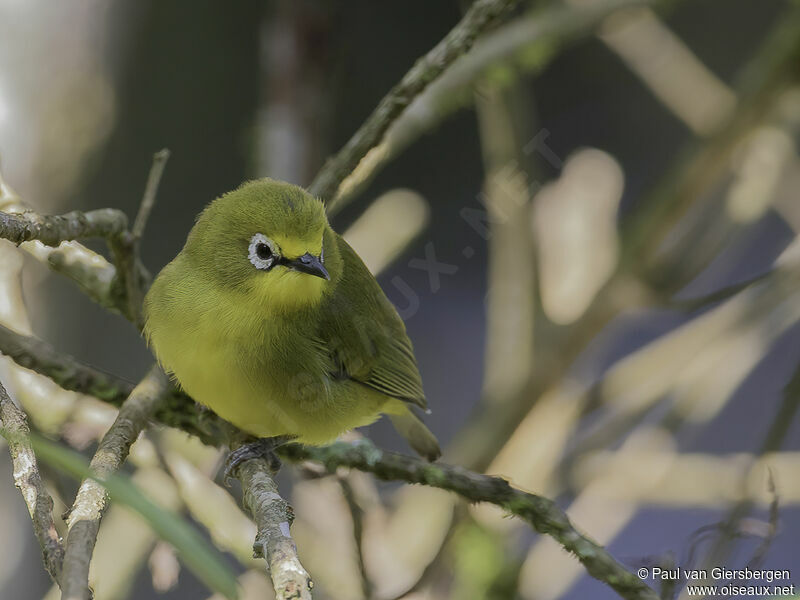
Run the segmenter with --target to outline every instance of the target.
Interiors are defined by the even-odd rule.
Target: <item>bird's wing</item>
[[[406,332],[404,324],[393,305],[388,300],[375,279],[352,248],[339,236],[335,234],[343,263],[342,274],[336,289],[325,304],[318,334],[319,340],[330,354],[337,371],[334,375],[354,380],[389,396],[427,408],[421,380],[412,346]]]

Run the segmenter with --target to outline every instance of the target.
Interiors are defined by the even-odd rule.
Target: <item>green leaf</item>
[[[150,500],[126,476],[114,475],[105,480],[95,477],[90,471],[83,457],[76,452],[38,436],[31,435],[31,443],[38,458],[79,480],[89,477],[97,481],[106,488],[112,500],[126,506],[143,517],[158,536],[172,545],[187,568],[210,589],[221,594],[231,600],[236,600],[238,596],[236,577],[225,562],[221,553],[208,543],[196,530],[177,514],[160,507]]]

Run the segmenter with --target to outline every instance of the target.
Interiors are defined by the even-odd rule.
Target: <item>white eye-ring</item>
[[[261,233],[255,233],[251,239],[248,251],[248,257],[250,261],[257,269],[264,270],[269,270],[275,264],[279,257],[279,252],[274,242]]]

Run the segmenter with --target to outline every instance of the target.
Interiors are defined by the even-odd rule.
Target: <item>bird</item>
[[[198,216],[180,253],[157,274],[144,300],[144,336],[160,364],[193,399],[259,441],[243,446],[230,455],[227,473],[246,459],[262,455],[277,461],[273,450],[288,440],[312,446],[329,443],[348,430],[371,424],[384,413],[417,453],[431,462],[441,455],[438,441],[416,412],[429,411],[413,347],[399,314],[354,249],[330,227],[323,202],[299,186],[267,178],[248,182],[212,201]]]

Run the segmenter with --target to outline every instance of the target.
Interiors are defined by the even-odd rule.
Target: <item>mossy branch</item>
[[[566,515],[552,500],[514,488],[504,479],[473,472],[463,468],[440,463],[429,463],[417,458],[381,450],[365,439],[354,443],[338,442],[324,447],[309,447],[293,444],[282,445],[277,451],[281,457],[294,461],[312,461],[322,464],[331,473],[344,466],[371,473],[379,479],[425,485],[453,492],[471,502],[487,502],[498,506],[528,522],[538,532],[550,536],[580,561],[590,575],[612,587],[621,597],[631,600],[658,600],[658,595],[635,575],[630,572],[601,546],[577,530]]]
[[[657,599],[654,592],[629,572],[602,547],[576,530],[564,512],[551,500],[513,488],[503,479],[480,474],[460,467],[428,462],[408,456],[382,451],[365,440],[355,444],[338,443],[318,448],[289,443],[276,449],[281,457],[295,462],[307,460],[320,463],[333,473],[339,467],[347,467],[369,472],[381,479],[427,485],[451,491],[470,501],[493,503],[524,519],[539,532],[550,536],[579,559],[592,576],[606,583],[626,599]],[[258,458],[241,463],[238,471],[245,495],[245,501],[259,527],[260,533],[255,543],[270,551],[270,546],[264,544],[275,527],[284,534],[281,524],[289,522],[285,516],[286,504],[278,495],[267,464]],[[155,420],[198,436],[206,443],[222,447],[227,443],[229,426],[212,414],[199,410],[191,398],[174,391],[153,415]],[[92,380],[93,371],[88,367],[80,367],[76,359],[66,359],[73,368],[78,368],[85,393],[98,387]],[[26,367],[48,376],[49,363],[37,361],[35,355],[26,355]],[[5,353],[7,341],[16,339],[16,345],[26,345],[26,336],[12,333],[0,337],[0,352]],[[287,543],[274,537],[269,543]],[[283,546],[277,545],[275,552],[283,551]]]

